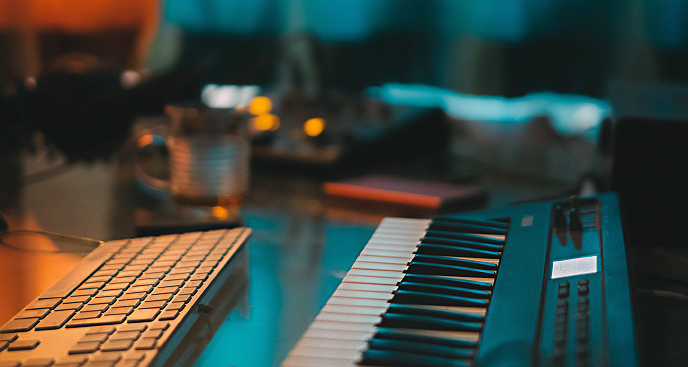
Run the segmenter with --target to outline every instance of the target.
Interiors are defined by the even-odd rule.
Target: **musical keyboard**
[[[595,197],[538,203],[468,214],[441,216],[430,219],[385,218],[375,232],[340,285],[283,363],[282,367],[309,366],[587,366],[635,366],[637,362],[629,289],[618,202],[614,193]]]

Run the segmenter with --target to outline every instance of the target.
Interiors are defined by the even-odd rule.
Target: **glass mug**
[[[137,177],[146,184],[157,190],[167,190],[172,199],[179,204],[211,207],[216,206],[231,207],[240,205],[249,187],[249,172],[250,148],[246,132],[247,114],[233,109],[221,109],[195,105],[167,105],[165,111],[169,118],[169,127],[156,127],[156,131],[138,139],[139,150],[149,144],[166,146],[169,160],[169,180],[161,180],[146,173],[137,162],[136,169]]]

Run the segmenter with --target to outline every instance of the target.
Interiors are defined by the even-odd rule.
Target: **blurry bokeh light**
[[[272,101],[268,97],[262,96],[257,97],[253,98],[250,104],[249,109],[251,113],[258,116],[259,115],[268,114],[272,109]]]
[[[260,87],[249,85],[244,86],[230,85],[207,84],[203,89],[201,93],[201,100],[208,106],[214,108],[240,108],[249,105],[260,91]]]
[[[323,132],[325,125],[325,120],[321,118],[312,118],[307,120],[304,124],[303,128],[306,135],[313,137],[319,136]]]
[[[280,119],[276,116],[268,113],[264,113],[257,116],[251,120],[252,124],[251,125],[253,129],[259,131],[263,131],[276,130],[280,125]]]

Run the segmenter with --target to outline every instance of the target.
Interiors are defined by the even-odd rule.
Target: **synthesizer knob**
[[[569,233],[576,249],[582,249],[582,237],[583,227],[581,218],[579,212],[578,208],[571,208],[569,215]]]
[[[557,205],[554,209],[554,231],[562,246],[565,246],[567,242],[568,226],[566,217],[564,211],[563,207],[561,205]]]

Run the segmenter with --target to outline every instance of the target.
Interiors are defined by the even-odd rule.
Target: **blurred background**
[[[268,96],[271,103],[253,118],[251,188],[241,209],[243,223],[253,228],[250,299],[255,317],[228,322],[200,361],[209,365],[224,359],[229,341],[243,365],[277,365],[292,347],[350,267],[381,218],[368,207],[350,211],[328,205],[322,182],[382,172],[476,188],[490,197],[479,203],[482,208],[621,188],[611,184],[613,124],[619,116],[658,116],[686,121],[688,103],[688,0],[57,0],[0,0],[0,210],[11,228],[33,228],[106,240],[131,236],[171,207],[169,199],[137,187],[132,169],[136,132],[157,121],[167,103],[200,99],[214,107],[243,107],[255,96]],[[0,324],[71,269],[80,257],[65,254],[45,256],[0,248],[1,293],[19,296],[2,302]],[[668,307],[659,315],[654,299],[636,303],[641,344],[648,365],[685,364],[685,307]],[[688,260],[670,251],[654,252],[655,238],[641,238],[635,247],[649,250],[628,255],[637,286],[686,293]],[[663,177],[648,174],[634,197],[655,198],[648,192],[684,195],[666,200],[681,206],[670,219],[674,234],[686,221],[684,185],[671,170]],[[684,147],[686,128],[681,128],[670,145],[661,140],[628,160],[633,165],[665,146]],[[686,155],[683,148],[660,158],[683,169]],[[686,249],[684,239],[662,241]],[[623,172],[635,182],[642,176],[631,170]],[[149,152],[154,167],[163,152]],[[245,357],[245,344],[259,352]],[[624,142],[635,149],[634,141],[641,133]],[[303,121],[316,122],[313,131]],[[672,183],[667,191],[658,182]],[[258,124],[260,114],[271,117]]]
[[[686,2],[682,0],[611,0],[602,2],[589,0],[570,1],[556,0],[445,0],[367,1],[263,0],[248,2],[236,0],[97,1],[35,0],[27,1],[5,0],[0,3],[0,80],[20,76],[36,76],[70,57],[91,57],[110,67],[159,74],[180,66],[203,61],[211,65],[205,76],[207,81],[222,84],[247,84],[272,85],[297,81],[312,86],[355,90],[390,82],[427,84],[472,94],[516,96],[542,90],[605,97],[610,83],[621,80],[685,81],[688,75],[684,67],[687,55]]]
[[[165,103],[198,98],[206,90],[205,103],[214,98],[236,107],[218,86],[257,86],[260,95],[273,95],[276,111],[294,104],[313,103],[338,115],[347,98],[373,98],[387,104],[442,109],[450,119],[453,136],[449,150],[455,155],[529,175],[545,171],[545,176],[575,182],[590,168],[604,118],[638,106],[638,100],[657,111],[666,107],[639,94],[650,86],[675,86],[688,81],[687,1],[681,0],[577,0],[409,0],[405,1],[317,0],[153,0],[131,1],[4,0],[0,4],[0,83],[4,84],[0,108],[6,137],[15,134],[25,140],[35,131],[71,161],[108,159],[128,135],[134,116],[160,114]],[[282,131],[262,134],[255,142],[299,150],[305,145],[342,145],[342,139],[330,135],[353,129],[337,121],[315,142]],[[550,146],[573,143],[575,154],[570,156],[562,149]],[[516,150],[526,164],[510,162]],[[683,106],[679,96],[671,103]],[[278,129],[275,124],[262,130]]]

